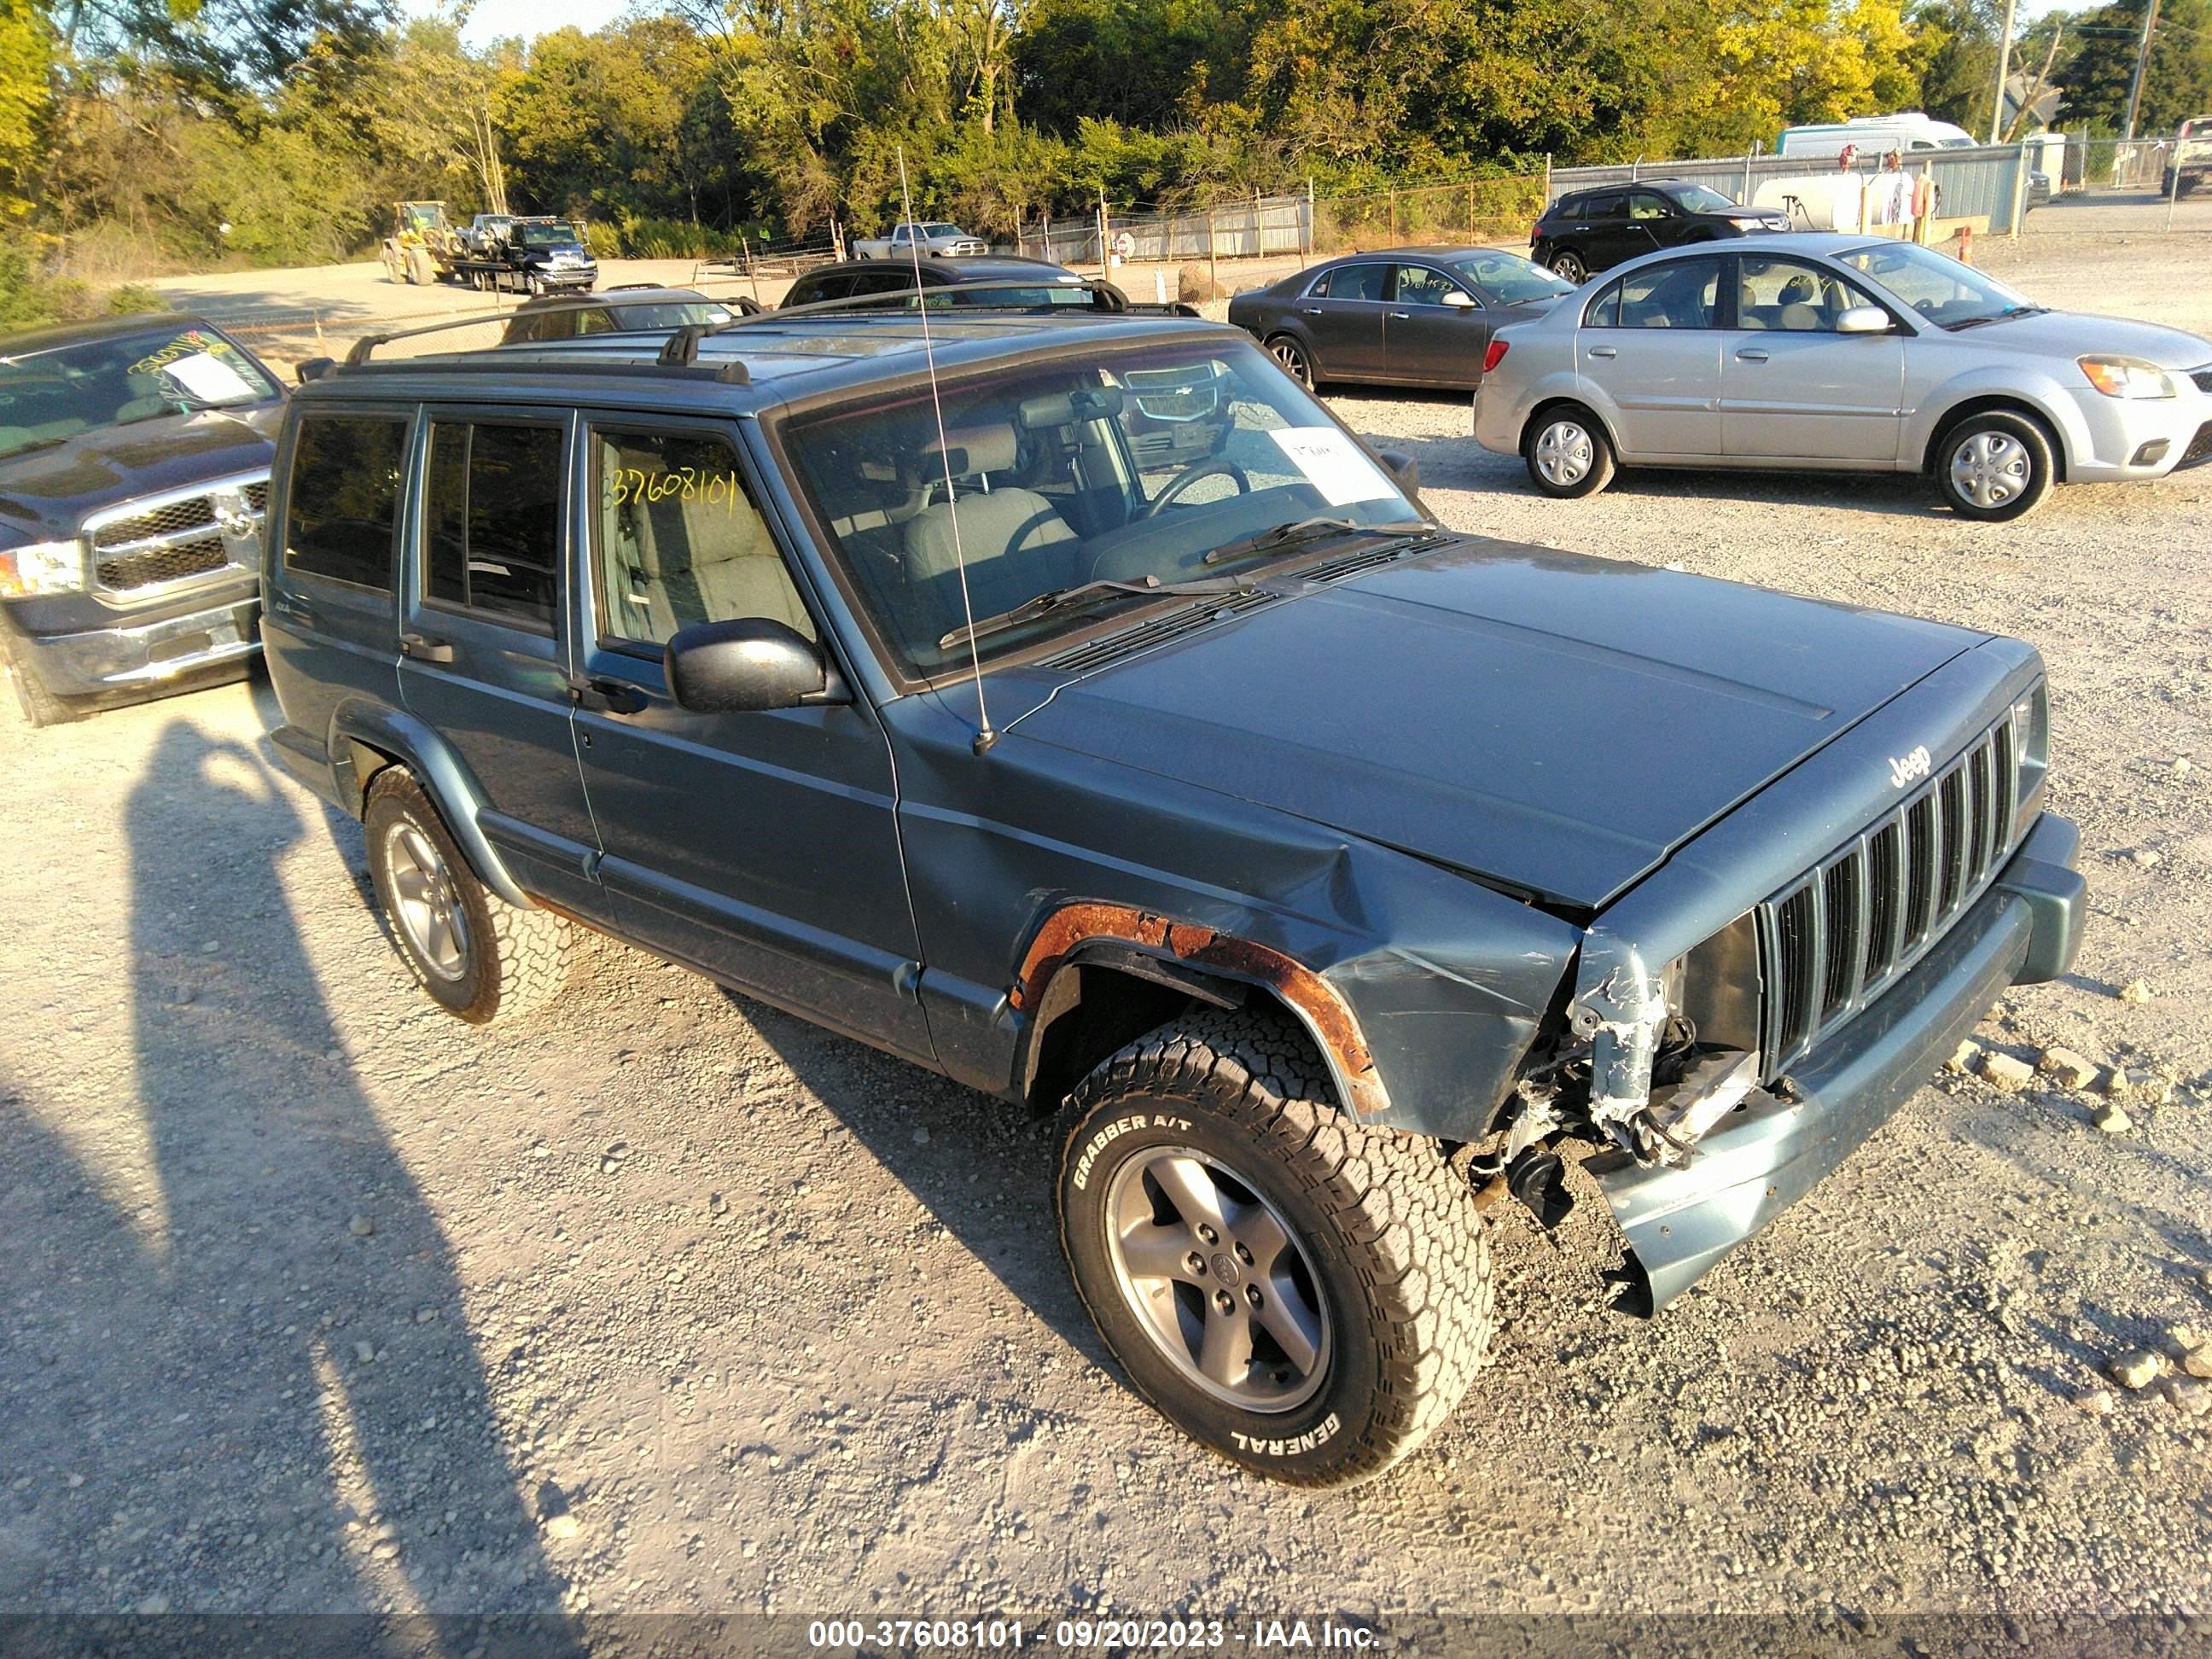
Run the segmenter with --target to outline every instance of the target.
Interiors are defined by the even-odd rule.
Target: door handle
[[[451,643],[417,633],[410,632],[400,635],[398,643],[402,654],[422,661],[433,663],[451,663],[454,659],[454,649]]]
[[[621,679],[600,676],[571,681],[569,689],[572,702],[578,708],[620,715],[633,715],[644,711],[649,706],[649,699],[641,688]]]
[[[1403,311],[1392,311],[1388,313],[1389,319],[1406,320],[1410,319],[1410,313]]]
[[[1612,346],[1595,346],[1589,349],[1589,356],[1595,357],[1612,358],[1617,355],[1617,349]]]
[[[1736,355],[1739,361],[1755,362],[1764,362],[1770,360],[1770,355],[1766,350],[1747,349],[1739,351]]]
[[[1322,308],[1316,307],[1301,307],[1304,315],[1317,317],[1323,314]]]

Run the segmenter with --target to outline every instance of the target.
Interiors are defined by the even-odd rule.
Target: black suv
[[[1592,274],[1656,250],[1760,232],[1786,231],[1788,217],[1779,211],[1741,205],[1706,185],[1678,181],[1656,180],[1604,185],[1571,191],[1553,204],[1531,228],[1531,258],[1577,285]]]
[[[1909,1097],[2008,985],[2064,972],[2086,908],[2073,826],[2045,810],[2048,710],[2038,654],[2016,640],[1441,530],[1424,514],[1406,465],[1370,451],[1238,331],[1178,319],[776,313],[708,331],[348,364],[297,392],[282,442],[266,583],[279,753],[325,798],[362,820],[373,879],[409,969],[437,1003],[472,1022],[538,1009],[560,989],[579,926],[599,930],[1058,1122],[1058,1232],[1081,1296],[1139,1391],[1208,1447],[1280,1480],[1319,1486],[1372,1475],[1422,1442],[1474,1382],[1495,1316],[1480,1191],[1562,1213],[1561,1147],[1583,1141],[1625,1239],[1620,1297],[1639,1312],[1669,1300],[1829,1170]],[[1209,407],[1224,431],[1201,453],[1145,459],[1136,434]]]
[[[219,328],[191,316],[143,315],[63,325],[0,338],[0,650],[25,717],[34,726],[51,725],[105,702],[241,672],[258,649],[257,623],[260,533],[273,442],[285,395],[270,371]]]

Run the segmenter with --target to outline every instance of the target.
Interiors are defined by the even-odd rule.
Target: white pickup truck
[[[883,259],[909,257],[916,251],[927,257],[981,256],[989,252],[988,242],[964,231],[956,224],[942,222],[908,222],[898,223],[887,238],[857,239],[851,244],[851,257],[859,259]]]
[[[2187,195],[2212,176],[2212,114],[2183,121],[2177,132],[2172,155],[2165,169],[2161,183],[2161,193],[2167,196]]]

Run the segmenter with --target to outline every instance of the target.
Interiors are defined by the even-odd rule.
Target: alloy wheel
[[[1538,434],[1533,451],[1537,467],[1546,481],[1559,488],[1569,488],[1579,483],[1589,474],[1595,459],[1595,447],[1588,431],[1577,422],[1562,420],[1548,423]]]
[[[1228,1404],[1255,1413],[1290,1412],[1310,1398],[1328,1376],[1331,1340],[1327,1304],[1304,1246],[1257,1188],[1213,1157],[1186,1147],[1167,1146],[1132,1160],[1117,1173],[1105,1203],[1108,1252],[1121,1294],[1151,1340],[1191,1383]]]
[[[1578,256],[1571,252],[1564,252],[1556,256],[1551,264],[1555,275],[1571,284],[1578,286],[1586,280],[1589,273],[1583,262]]]
[[[2034,464],[2026,447],[2003,431],[1979,430],[1953,449],[1948,473],[1955,493],[1984,511],[1997,509],[2013,501],[2030,486]]]
[[[1280,337],[1269,344],[1268,351],[1281,367],[1303,386],[1311,387],[1312,374],[1305,353],[1296,343],[1286,337]]]
[[[468,970],[470,942],[465,913],[453,874],[431,840],[416,826],[403,820],[393,823],[386,834],[386,854],[392,888],[395,918],[418,960],[440,978],[451,981],[461,980]]]

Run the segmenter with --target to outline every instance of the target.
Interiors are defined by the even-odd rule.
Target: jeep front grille
[[[1757,908],[1763,994],[1761,1042],[1769,1079],[1783,1072],[1901,976],[1943,935],[1992,880],[2018,839],[2019,759],[2009,713],[1911,796]]]

